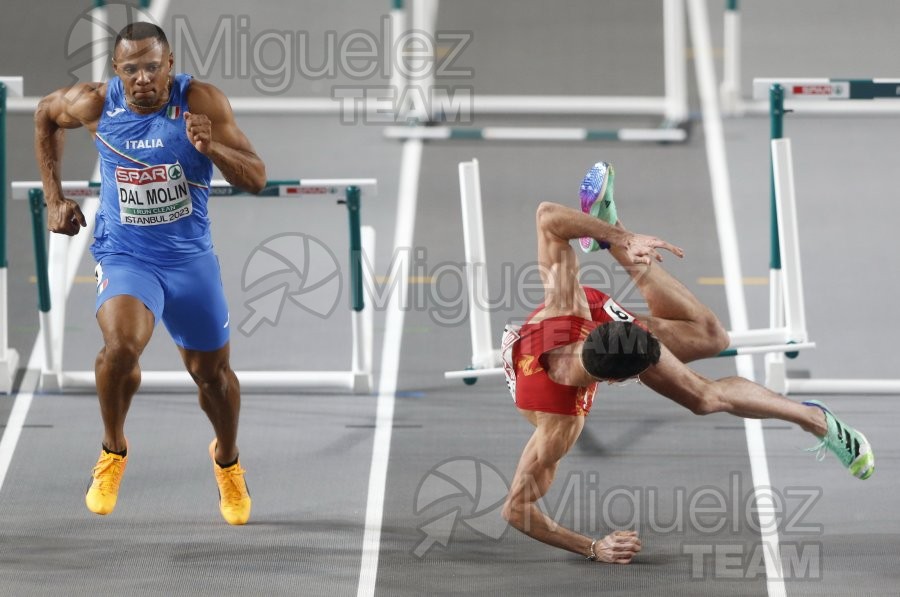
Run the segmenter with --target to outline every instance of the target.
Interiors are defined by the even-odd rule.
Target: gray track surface
[[[616,165],[619,214],[630,228],[664,237],[687,250],[685,260],[667,259],[667,267],[729,324],[723,287],[697,281],[722,275],[701,124],[695,122],[689,143],[677,145],[429,143],[424,150],[414,244],[422,256],[413,275],[436,277],[436,284],[414,283],[404,325],[376,590],[377,595],[767,595],[743,422],[723,414],[701,419],[639,386],[603,388],[577,447],[563,462],[545,506],[564,524],[594,535],[633,525],[643,534],[645,550],[630,567],[594,566],[503,527],[498,504],[530,432],[498,380],[483,380],[472,387],[442,380],[442,372],[469,363],[468,323],[460,311],[458,266],[464,261],[456,164],[474,157],[481,163],[494,333],[540,301],[523,276],[535,258],[533,211],[540,200],[573,202],[583,171],[600,158]],[[206,447],[213,434],[193,394],[138,394],[129,417],[130,461],[115,514],[102,519],[85,511],[82,495],[103,433],[94,395],[36,395],[0,494],[0,595],[352,595],[357,592],[377,398],[316,392],[300,395],[243,393],[240,446],[255,507],[250,525],[231,529],[220,519]],[[891,377],[897,374],[893,331],[900,328],[896,291],[895,117],[790,117],[785,132],[793,139],[808,326],[819,347],[789,364],[793,374],[821,377]],[[803,451],[814,439],[779,421],[763,422],[771,481],[785,501],[780,529],[789,595],[896,595],[895,555],[900,549],[900,522],[894,503],[897,490],[896,397],[834,396],[827,402],[868,435],[877,453],[878,472],[862,486],[828,457],[820,463]],[[438,29],[473,33],[457,65],[474,69],[470,84],[477,93],[595,93],[631,95],[662,94],[662,17],[657,2],[442,2]],[[898,4],[883,0],[858,7],[847,1],[798,0],[790,3],[743,3],[743,89],[754,76],[896,76]],[[378,197],[363,197],[363,222],[377,229],[376,275],[386,275],[393,251],[401,146],[382,138],[380,125],[344,125],[334,116],[240,116],[239,122],[268,165],[269,177],[378,177]],[[235,324],[250,315],[241,274],[256,249],[278,234],[310,235],[334,252],[341,272],[347,269],[345,209],[328,201],[231,198],[212,203],[213,231]],[[348,369],[351,334],[345,284],[336,311],[323,319],[286,304],[277,325],[231,336],[235,369]],[[0,73],[26,75],[26,95],[42,95],[68,81],[65,39],[85,6],[8,0],[0,27]],[[200,39],[210,39],[218,15],[248,15],[254,35],[269,29],[310,32],[313,48],[320,47],[326,31],[378,30],[388,3],[320,2],[172,3],[166,26],[182,14]],[[758,278],[768,275],[768,122],[759,116],[726,121],[726,141],[744,276]],[[18,201],[9,206],[10,342],[28,361],[37,328],[28,209]],[[99,346],[91,283],[78,283],[68,303],[65,360],[68,369],[89,369]],[[36,179],[30,116],[9,116],[9,180]],[[477,123],[589,126],[654,126],[648,118],[476,118]],[[64,178],[89,178],[96,154],[83,130],[68,134]],[[642,308],[605,253],[584,258],[628,307]],[[181,364],[162,326],[144,356],[144,369],[175,369]],[[310,80],[297,76],[286,94],[328,97],[333,86],[360,84],[348,78]],[[768,286],[746,286],[751,327],[768,324]],[[691,521],[690,501],[708,491],[729,498],[723,512]],[[257,94],[248,78],[225,79],[215,67],[207,78],[235,97]],[[732,361],[716,359],[695,365],[712,378],[735,374]],[[721,45],[721,1],[710,5],[714,44]],[[376,311],[376,374],[379,370],[385,316]],[[14,397],[0,397],[0,422],[6,422]],[[85,258],[77,275],[91,276],[94,264]],[[362,82],[365,87],[385,85],[378,74]],[[718,555],[693,559],[703,549]]]

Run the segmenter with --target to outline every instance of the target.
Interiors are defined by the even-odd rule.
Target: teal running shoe
[[[583,212],[605,221],[611,225],[615,225],[617,221],[617,214],[614,199],[614,168],[606,162],[598,162],[589,169],[581,184],[580,191],[581,208]],[[589,237],[580,238],[580,245],[583,251],[587,253],[609,248],[609,243],[601,242]]]
[[[820,408],[825,414],[828,431],[826,435],[821,439],[820,443],[806,451],[817,451],[817,459],[822,461],[826,449],[832,452],[850,472],[853,476],[864,480],[869,478],[874,472],[875,465],[873,452],[870,444],[863,434],[842,422],[823,404],[816,400],[804,401],[803,404]]]

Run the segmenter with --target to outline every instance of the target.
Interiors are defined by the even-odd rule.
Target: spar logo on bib
[[[178,162],[174,164],[163,164],[142,168],[127,168],[119,166],[115,171],[115,176],[119,201],[121,223],[129,225],[150,226],[171,223],[186,217],[192,213],[192,202],[189,187],[181,166]]]

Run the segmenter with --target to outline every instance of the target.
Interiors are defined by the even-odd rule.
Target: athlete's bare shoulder
[[[209,116],[211,120],[215,121],[225,119],[230,119],[232,112],[230,104],[225,94],[214,85],[196,79],[192,79],[186,93],[187,101],[189,109],[192,113],[203,114]]]
[[[106,94],[107,83],[80,83],[73,86],[59,89],[42,98],[37,110],[61,128],[77,128],[84,126],[94,131],[101,116]]]

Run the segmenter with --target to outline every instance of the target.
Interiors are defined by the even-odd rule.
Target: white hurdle
[[[6,221],[7,205],[6,156],[6,119],[8,104],[7,100],[11,97],[23,98],[23,78],[19,76],[15,77],[1,76],[0,81],[0,393],[8,394],[12,392],[19,360],[19,356],[16,350],[9,347],[8,326],[9,322],[8,305],[8,285]]]
[[[489,288],[486,259],[479,166],[477,160],[459,163],[459,174],[465,250],[469,312],[472,346],[472,367],[477,368],[493,367],[499,364],[500,354],[493,346],[489,305]]]
[[[366,189],[374,195],[377,184],[375,179],[363,178],[358,179],[305,179],[294,181],[270,181],[260,195],[298,198],[305,196],[345,198],[351,215],[351,269],[358,267],[357,274],[351,273],[351,292],[355,295],[352,316],[352,347],[350,369],[341,371],[237,371],[242,387],[251,391],[285,391],[328,388],[344,390],[359,394],[372,393],[373,347],[373,311],[371,291],[375,287],[372,272],[375,250],[375,230],[371,227],[358,225],[359,189]],[[40,253],[44,248],[43,229],[43,195],[40,181],[12,182],[12,199],[31,200],[36,239],[40,316],[40,331],[44,353],[40,382],[42,391],[95,391],[96,383],[93,371],[68,371],[63,368],[63,356],[66,300],[73,283],[77,267],[92,236],[93,217],[99,205],[97,197],[100,183],[87,181],[63,181],[62,188],[67,197],[85,199],[82,206],[90,227],[73,237],[51,233],[45,264]],[[186,371],[142,371],[141,388],[146,391],[186,391],[194,388],[195,384]],[[240,195],[244,192],[223,181],[213,181],[210,186],[210,196]],[[358,226],[360,244],[358,248],[354,247],[353,227]],[[368,293],[368,300],[363,299],[363,293]]]
[[[459,163],[459,173],[464,245],[466,262],[466,275],[472,357],[471,364],[465,369],[444,372],[444,379],[461,379],[471,386],[477,378],[503,376],[500,351],[494,348],[489,308],[488,285],[479,169],[478,160]],[[784,200],[779,221],[779,231],[783,246],[794,255],[787,260],[789,264],[779,275],[784,277],[783,288],[792,293],[779,327],[729,332],[732,345],[717,356],[724,357],[761,354],[770,355],[776,354],[783,359],[783,354],[815,348],[815,343],[808,341],[803,303],[794,194],[783,191]],[[784,168],[789,168],[789,143],[787,156],[780,158],[782,165],[779,171],[779,179],[786,189],[793,181]]]
[[[861,79],[755,79],[754,84],[754,97],[759,100],[768,95],[772,129],[771,153],[775,212],[771,215],[777,220],[778,239],[773,244],[773,268],[771,272],[772,287],[770,291],[770,319],[773,329],[784,333],[788,339],[800,342],[806,340],[805,304],[802,279],[792,155],[790,139],[781,138],[787,98],[818,100],[810,103],[818,104],[832,100],[845,100],[883,98],[900,98],[900,80],[894,79],[865,80]],[[900,379],[800,379],[788,377],[783,355],[771,354],[766,357],[766,385],[775,391],[787,394],[900,394]]]
[[[790,139],[776,139],[772,142],[772,156],[778,212],[779,236],[782,250],[783,291],[770,305],[773,316],[783,315],[786,329],[793,339],[805,335],[805,313],[803,289],[800,273],[800,255],[796,232],[797,224],[796,213],[793,207],[795,200],[792,157]],[[766,384],[771,390],[786,394],[900,394],[900,380],[832,379],[800,379],[788,377],[783,354],[772,353],[765,356]]]
[[[741,18],[738,0],[727,0],[724,14],[723,59],[723,79],[719,90],[723,112],[730,116],[740,116],[746,114],[768,114],[769,105],[765,98],[760,98],[755,86],[758,79],[754,78],[754,87],[749,100],[744,98],[741,86]],[[811,104],[788,99],[784,106],[789,110],[801,109],[806,114],[900,114],[900,103],[884,100],[894,95],[878,96],[864,98],[840,98],[844,99],[873,99],[869,102],[815,102]],[[871,82],[876,84],[887,80],[867,80],[861,79],[860,83]],[[827,79],[809,79],[807,80],[828,83]],[[786,93],[786,98],[790,98],[790,93]]]
[[[509,126],[476,128],[472,127],[444,126],[389,126],[384,128],[385,137],[393,139],[453,140],[459,139],[485,141],[528,141],[551,142],[584,141],[660,142],[683,142],[687,140],[687,131],[681,128],[648,128],[594,129],[567,127],[513,127]]]
[[[471,364],[466,370],[445,372],[444,379],[463,379],[469,385],[478,377],[500,373],[500,350],[494,348],[488,295],[489,289],[486,259],[479,165],[477,159],[471,161],[459,163],[459,177],[464,247],[466,263],[466,281],[469,309],[468,313],[472,351]]]
[[[477,93],[471,99],[471,112],[481,115],[523,115],[623,114],[628,115],[646,114],[663,116],[661,126],[654,128],[593,131],[585,129],[549,129],[513,127],[491,127],[487,129],[472,129],[464,127],[421,128],[417,127],[387,127],[384,134],[389,138],[439,141],[449,139],[564,141],[592,141],[603,140],[681,142],[687,139],[686,131],[676,128],[689,118],[687,82],[685,15],[683,0],[661,0],[664,26],[664,96],[526,95],[490,95]],[[436,17],[438,0],[413,0],[413,32],[435,38]],[[434,68],[413,82],[392,76],[391,87],[396,90],[405,89],[404,85],[413,85],[421,98],[431,98],[434,87]],[[400,115],[398,119],[419,123],[440,121],[445,115],[433,106],[424,113]],[[393,27],[403,26],[407,20],[402,15],[404,0],[394,0],[391,21]],[[406,44],[394,42],[394,69],[405,62]]]

